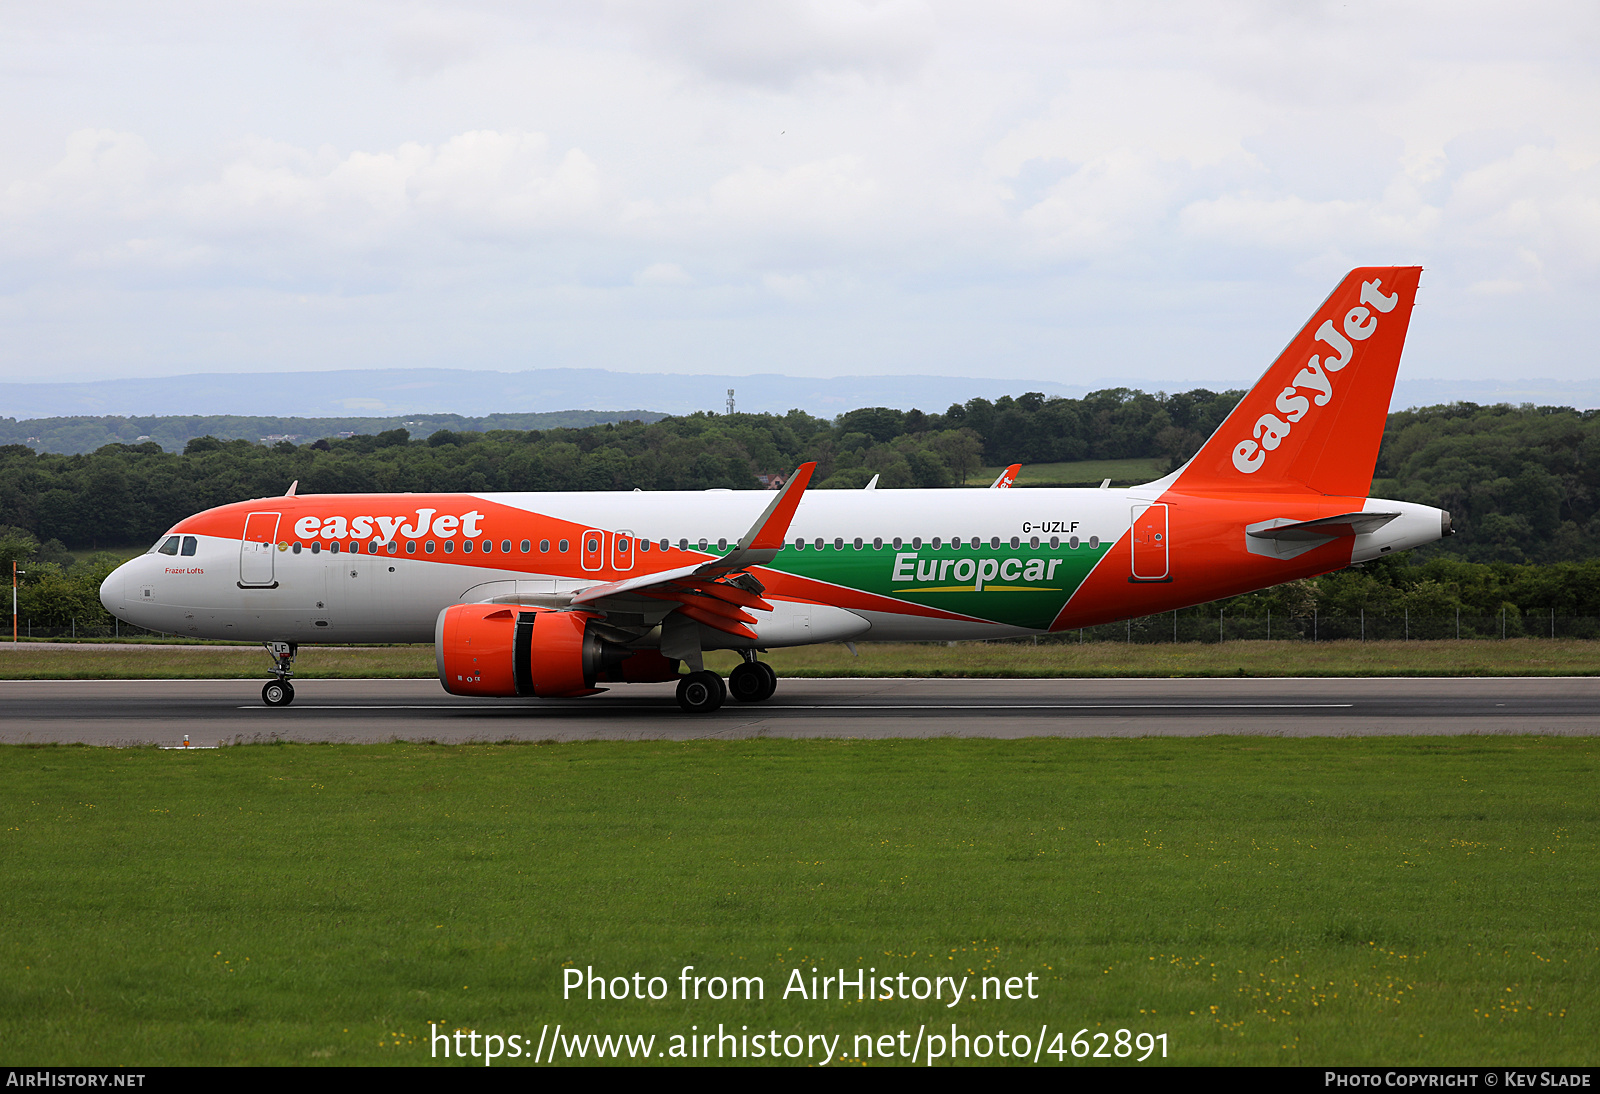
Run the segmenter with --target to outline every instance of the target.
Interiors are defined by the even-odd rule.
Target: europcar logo
[[[308,515],[296,521],[295,532],[300,539],[322,538],[327,540],[356,539],[375,539],[379,542],[392,542],[397,536],[409,539],[419,539],[430,535],[446,540],[459,533],[469,539],[483,534],[478,524],[486,516],[476,510],[458,515],[437,515],[438,509],[419,508],[414,519],[408,516],[374,516],[362,515],[349,518],[339,514],[325,517]]]
[[[1053,579],[1063,559],[987,558],[968,557],[921,559],[917,553],[897,553],[890,580],[894,583],[956,581],[954,585],[941,584],[895,590],[901,592],[946,593],[951,592],[983,592],[986,587],[991,591],[1054,591],[1039,584]],[[997,578],[1006,584],[992,584]]]
[[[1269,452],[1277,449],[1290,434],[1294,423],[1298,423],[1310,412],[1313,401],[1318,408],[1328,405],[1334,394],[1333,376],[1350,363],[1354,353],[1353,343],[1367,340],[1378,329],[1378,313],[1388,314],[1399,302],[1398,292],[1385,297],[1381,292],[1381,279],[1362,283],[1360,305],[1349,310],[1343,320],[1343,334],[1335,328],[1332,319],[1325,320],[1316,332],[1316,339],[1335,351],[1337,356],[1312,355],[1304,369],[1277,396],[1275,406],[1280,415],[1268,412],[1260,416],[1253,427],[1253,438],[1241,440],[1234,448],[1232,458],[1235,468],[1245,474],[1253,474],[1263,466]],[[1310,392],[1312,398],[1300,394],[1301,389]]]

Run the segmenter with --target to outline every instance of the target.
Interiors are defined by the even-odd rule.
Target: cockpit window
[[[158,552],[165,555],[177,555],[180,543],[180,537],[175,535],[167,538],[163,544],[158,548]]]
[[[187,556],[192,556],[196,554],[197,548],[197,539],[193,536],[183,536],[180,555]]]

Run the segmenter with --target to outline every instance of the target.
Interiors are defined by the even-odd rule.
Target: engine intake
[[[635,651],[600,636],[594,614],[489,604],[457,604],[441,612],[436,625],[436,664],[445,690],[456,695],[504,697],[515,696],[564,697],[592,694],[596,679],[621,680],[668,679],[676,675],[677,662],[668,662],[655,650]]]

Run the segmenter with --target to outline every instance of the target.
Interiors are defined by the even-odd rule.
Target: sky
[[[658,373],[1004,376],[1072,384],[1248,385],[1352,266],[1418,264],[1426,268],[1401,378],[1593,380],[1600,372],[1589,332],[1600,282],[1600,12],[1596,3],[1108,3],[906,0],[646,0],[372,3],[358,0],[24,4],[0,2],[0,382],[69,381],[183,374],[411,367],[516,370],[558,366]]]

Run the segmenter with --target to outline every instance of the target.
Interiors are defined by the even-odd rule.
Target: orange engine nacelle
[[[595,633],[593,614],[490,604],[457,604],[441,612],[436,625],[436,662],[444,689],[456,695],[504,697],[515,696],[568,697],[593,694],[596,679],[636,682],[675,678],[678,663],[661,657],[657,650],[632,651]]]

